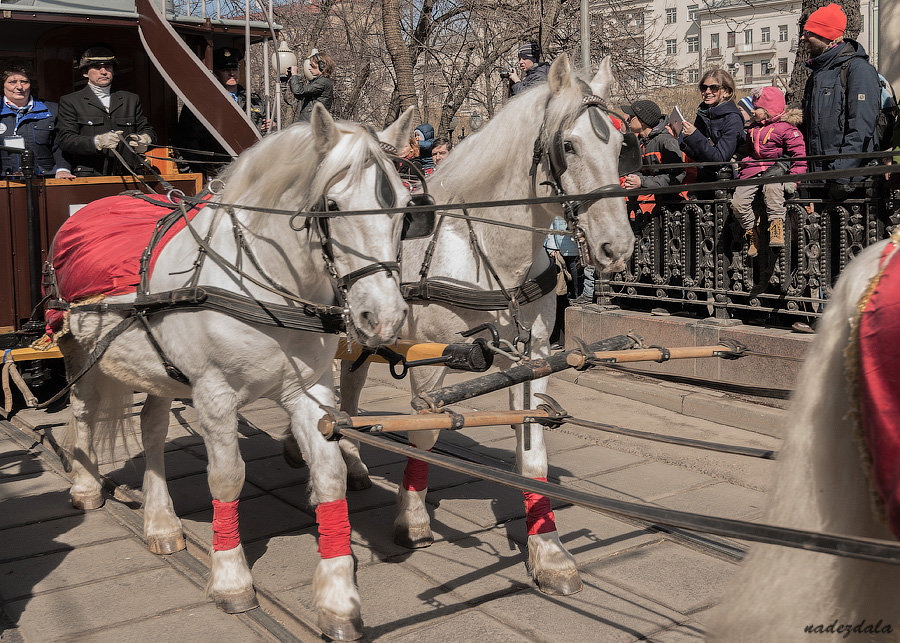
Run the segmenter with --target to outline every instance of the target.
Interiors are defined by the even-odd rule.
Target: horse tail
[[[764,522],[782,526],[864,537],[892,539],[890,532],[873,514],[867,475],[855,434],[854,403],[846,378],[845,350],[852,337],[858,302],[878,269],[883,242],[868,248],[844,270],[817,328],[817,337],[809,349],[785,425],[785,438],[779,454],[778,476],[772,489]],[[725,641],[758,640],[761,635],[768,640],[797,640],[817,625],[828,626],[837,617],[841,623],[876,622],[896,613],[896,588],[900,582],[900,570],[895,566],[771,545],[755,545],[731,582],[724,599],[707,620],[708,640]]]
[[[95,366],[84,375],[72,389],[70,395],[70,406],[72,414],[65,433],[59,444],[61,459],[68,470],[74,458],[113,462],[116,458],[116,448],[119,441],[125,446],[126,452],[131,457],[134,441],[128,438],[136,433],[134,424],[126,419],[126,410],[133,404],[133,391],[114,379],[105,375]],[[87,354],[68,333],[59,338],[59,346],[64,355],[67,373],[79,372]],[[88,432],[81,437],[83,441],[79,445],[79,430]],[[81,453],[84,447],[89,448],[93,453]]]

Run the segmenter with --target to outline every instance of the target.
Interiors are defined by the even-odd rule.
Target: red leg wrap
[[[549,498],[539,494],[526,491],[523,491],[526,510],[526,523],[528,535],[540,534],[555,531],[557,530],[554,516]],[[548,480],[544,477],[533,479],[544,482]]]
[[[429,463],[410,457],[406,466],[402,482],[403,488],[409,491],[421,491],[427,488],[428,484],[428,479]]]
[[[212,503],[214,512],[212,521],[213,537],[213,551],[223,551],[230,550],[241,544],[239,531],[238,500],[230,502],[223,502],[213,499]]]
[[[348,510],[346,498],[327,502],[319,503],[316,508],[316,513],[319,535],[319,544],[318,548],[321,558],[326,559],[347,555],[351,555],[350,541],[351,529],[348,516]]]

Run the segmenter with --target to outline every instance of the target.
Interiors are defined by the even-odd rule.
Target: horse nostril
[[[365,311],[360,314],[360,318],[365,330],[371,331],[375,328],[377,321],[376,317],[370,311]]]
[[[611,259],[615,259],[615,252],[610,242],[606,242],[601,245],[601,249],[605,255],[607,257]]]

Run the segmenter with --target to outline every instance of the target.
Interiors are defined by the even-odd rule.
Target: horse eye
[[[340,209],[337,204],[334,200],[328,199],[326,203],[326,211],[339,211]]]
[[[563,146],[565,153],[570,153],[574,154],[575,153],[575,149],[571,141],[567,140],[563,141]]]

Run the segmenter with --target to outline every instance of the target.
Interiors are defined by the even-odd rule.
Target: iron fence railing
[[[766,212],[759,194],[754,205],[759,216],[760,244],[757,258],[748,257],[746,242],[730,208],[731,192],[723,189],[710,194],[698,194],[690,200],[658,204],[650,214],[637,213],[632,220],[636,248],[626,270],[597,282],[598,302],[635,310],[660,309],[708,314],[721,320],[766,316],[775,324],[819,317],[840,271],[864,248],[886,237],[900,221],[900,199],[880,180],[870,180],[848,200],[836,201],[828,198],[823,190],[802,188],[797,196],[786,201],[785,248],[769,248]]]

